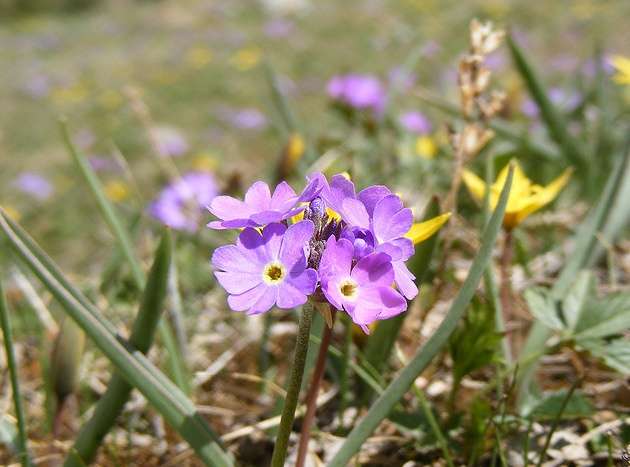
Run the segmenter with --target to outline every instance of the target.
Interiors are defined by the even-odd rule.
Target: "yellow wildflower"
[[[289,138],[286,148],[286,161],[288,166],[294,167],[300,159],[304,153],[305,149],[305,143],[303,138],[298,134],[294,132]]]
[[[108,110],[112,110],[116,109],[121,106],[123,102],[123,98],[120,93],[112,89],[110,89],[105,91],[98,97],[98,101],[102,107]]]
[[[612,65],[616,70],[617,73],[612,77],[614,81],[620,84],[630,85],[630,58],[625,57],[620,55],[615,55],[611,57],[610,61]]]
[[[447,212],[426,221],[413,224],[409,231],[405,235],[405,237],[411,239],[415,245],[424,241],[433,235],[447,222],[451,215],[451,213]]]
[[[129,189],[126,183],[118,180],[113,180],[106,183],[104,187],[104,191],[107,197],[111,200],[115,202],[120,202],[126,199],[129,195]]]
[[[502,225],[507,229],[511,229],[518,225],[528,216],[553,201],[568,182],[572,169],[567,169],[558,177],[545,187],[533,183],[524,173],[519,164],[515,162],[513,180]],[[486,191],[486,183],[471,171],[464,170],[463,180],[472,196],[479,202],[483,202]],[[493,185],[490,187],[489,200],[492,210],[496,207],[502,189],[507,177],[509,164],[502,169]]]
[[[212,60],[212,51],[206,47],[201,46],[197,46],[190,49],[186,54],[185,58],[187,63],[192,67],[196,69],[200,69],[204,67],[209,64]]]
[[[215,170],[218,164],[218,162],[215,156],[211,154],[207,153],[200,153],[193,158],[192,167],[196,170],[200,171],[211,172]]]
[[[419,136],[416,140],[415,146],[415,150],[417,155],[426,159],[434,159],[437,153],[437,146],[434,140],[429,136]]]
[[[52,94],[52,98],[56,103],[61,105],[66,104],[79,103],[85,100],[88,94],[88,90],[86,85],[79,82],[71,86],[58,88],[53,90]]]
[[[241,71],[246,71],[256,66],[260,62],[262,55],[260,48],[256,47],[249,47],[238,50],[231,58],[230,62],[232,65]]]
[[[5,214],[16,222],[20,220],[21,216],[20,212],[16,209],[11,206],[3,206],[2,209],[3,209]]]

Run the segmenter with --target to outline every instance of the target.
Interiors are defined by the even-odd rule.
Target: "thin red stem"
[[[326,358],[332,335],[332,328],[325,324],[315,367],[313,373],[310,386],[308,390],[306,401],[306,412],[303,420],[296,463],[296,467],[304,467],[312,425],[315,417],[317,397],[325,369]],[[331,309],[333,325],[335,320],[335,311]]]

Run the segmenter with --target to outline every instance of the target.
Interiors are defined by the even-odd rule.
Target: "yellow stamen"
[[[278,261],[272,261],[265,266],[263,273],[263,280],[266,284],[271,285],[276,285],[281,282],[282,282],[286,274],[286,270],[284,266]]]
[[[353,300],[357,298],[358,292],[358,284],[352,279],[349,278],[342,281],[339,285],[339,289],[342,295],[348,299]]]

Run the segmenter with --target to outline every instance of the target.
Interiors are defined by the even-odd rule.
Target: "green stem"
[[[300,390],[308,347],[311,324],[314,312],[314,306],[308,302],[304,307],[300,316],[293,361],[279,428],[271,461],[271,467],[283,467],[286,457],[289,438],[292,428]]]
[[[430,405],[423,392],[414,384],[412,388],[420,404],[422,410],[429,423],[431,429],[438,442],[443,454],[445,461],[449,467],[454,467],[454,466],[446,438],[443,433],[431,409]]]
[[[563,401],[561,406],[555,417],[545,440],[545,443],[541,452],[538,460],[537,467],[541,467],[543,463],[545,456],[550,444],[553,434],[557,428],[560,421],[563,413],[577,386],[581,383],[581,379],[577,379],[571,387]]]
[[[513,318],[513,297],[511,283],[511,274],[514,251],[513,244],[514,237],[511,229],[506,228],[505,233],[503,247],[500,260],[500,288],[499,292],[500,298],[500,304],[503,318],[502,326],[506,326]],[[511,357],[513,349],[513,342],[509,333],[504,330],[503,341],[506,354],[506,361],[512,361]]]
[[[24,467],[30,467],[32,464],[28,453],[26,427],[19,383],[17,372],[17,368],[13,346],[12,332],[8,312],[8,308],[6,303],[2,286],[0,281],[0,323],[3,333],[7,364],[9,371],[18,428],[19,449],[20,449],[19,457]]]

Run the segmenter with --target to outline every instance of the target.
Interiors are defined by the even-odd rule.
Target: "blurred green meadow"
[[[234,239],[233,234],[205,229],[210,213],[196,214],[197,229],[172,232],[174,247],[150,207],[165,187],[190,170],[213,176],[219,192],[239,197],[257,179],[272,184],[287,178],[299,193],[309,172],[348,173],[359,187],[383,183],[401,196],[418,221],[450,210],[451,220],[425,250],[417,245],[413,272],[425,279],[404,321],[366,336],[346,318],[339,317],[323,383],[331,398],[318,409],[311,465],[345,465],[342,453],[351,453],[359,465],[627,465],[630,440],[629,406],[630,248],[628,232],[630,101],[630,61],[620,68],[618,57],[630,57],[629,1],[372,0],[154,1],[0,0],[0,205],[7,217],[0,235],[0,280],[7,295],[31,457],[36,465],[58,465],[71,458],[73,441],[107,388],[112,366],[148,399],[135,392],[99,451],[94,465],[201,465],[225,450],[236,465],[269,465],[278,423],[234,433],[280,414],[295,337],[297,312],[277,311],[252,318],[230,311],[208,263],[213,249]],[[529,179],[544,187],[569,167],[574,170],[557,200],[513,230],[514,248],[506,267],[504,245],[513,228],[504,226],[493,255],[482,262],[483,286],[460,309],[468,313],[405,392],[361,443],[349,435],[397,376],[444,319],[485,239],[482,231],[489,214],[454,177],[465,167],[488,182],[511,160],[517,159]],[[50,280],[38,280],[37,267],[18,251],[9,220],[22,226],[120,335],[129,336],[141,296],[169,310],[149,358],[180,390],[171,402],[130,380],[120,365],[137,363],[133,352],[99,341],[80,321],[91,306],[64,304]],[[506,93],[504,106],[493,118],[461,117],[458,63],[469,50],[469,24],[473,18],[492,22],[512,38],[485,57],[493,87]],[[382,119],[335,104],[328,87],[333,77],[349,73],[369,74],[379,80],[388,97]],[[7,356],[0,358],[0,464],[17,465],[21,458]],[[164,408],[176,403],[203,418],[199,425],[222,437],[219,450],[206,454]],[[493,131],[491,139],[458,169],[452,137],[467,123],[477,122]],[[503,290],[511,294],[513,322],[502,328],[497,322]],[[324,324],[317,315],[309,352],[312,367]],[[408,128],[401,117],[412,111],[423,114],[423,129]],[[161,283],[165,296],[152,295],[146,283]],[[133,247],[127,252],[117,224]],[[505,341],[516,353],[506,358]],[[532,337],[538,322],[545,331]]]

